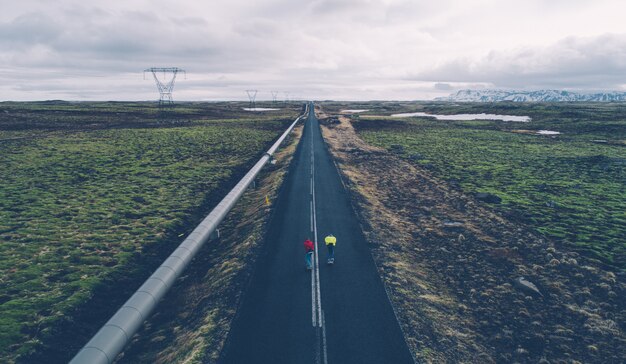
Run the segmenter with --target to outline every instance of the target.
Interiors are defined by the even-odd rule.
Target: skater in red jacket
[[[304,242],[306,268],[310,271],[313,267],[313,256],[315,248],[313,243],[311,240],[307,238]]]

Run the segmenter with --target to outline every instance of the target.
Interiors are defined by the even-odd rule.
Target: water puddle
[[[279,110],[281,109],[275,108],[243,108],[243,110],[248,111],[274,111]]]
[[[516,130],[512,130],[513,133],[523,134],[532,135],[543,135],[552,136],[561,135],[562,133],[557,131],[545,130],[531,130],[520,129]]]
[[[340,113],[360,113],[369,111],[369,109],[344,109],[346,110],[341,110]]]
[[[411,113],[406,113],[392,114],[391,117],[411,117],[416,116],[429,117],[433,117],[439,120],[453,120],[460,121],[483,120],[498,120],[502,121],[525,122],[530,122],[531,118],[527,116],[502,115],[494,114],[487,114],[483,113],[479,114],[466,114],[446,115],[442,115],[430,114],[422,112],[415,112]]]

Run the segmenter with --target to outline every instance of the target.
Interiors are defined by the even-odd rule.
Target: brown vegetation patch
[[[323,126],[323,133],[352,197],[369,244],[411,350],[420,362],[531,362],[554,363],[595,362],[599,363],[622,362],[626,356],[626,338],[625,285],[621,278],[576,253],[556,249],[553,243],[535,235],[521,223],[509,221],[480,202],[432,176],[429,172],[386,151],[366,144],[356,134],[348,118],[340,116],[340,124]],[[521,277],[535,285],[540,295],[518,281]]]

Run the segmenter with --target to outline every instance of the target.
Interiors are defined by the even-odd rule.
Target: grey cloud
[[[623,76],[626,72],[626,34],[606,34],[601,36],[589,38],[568,37],[546,48],[527,48],[510,52],[502,51],[493,51],[481,59],[477,60],[462,58],[448,62],[429,71],[418,74],[410,78],[428,81],[457,82],[477,82],[492,83],[495,87],[512,88],[548,88],[552,87],[589,89],[608,88],[619,88],[624,82]]]
[[[153,13],[137,11],[114,13],[96,9],[75,9],[61,15],[59,21],[53,21],[49,16],[39,13],[31,13],[21,16],[10,22],[0,25],[3,35],[0,39],[0,45],[5,57],[11,54],[14,64],[46,67],[87,68],[105,70],[129,71],[160,62],[180,61],[181,57],[197,58],[196,64],[201,65],[203,56],[205,62],[224,48],[220,41],[213,38],[209,28],[203,19],[159,16]],[[47,49],[48,57],[35,58],[27,56],[37,47]]]
[[[453,89],[452,85],[451,85],[447,83],[435,83],[434,87],[436,90],[447,91],[451,90]]]
[[[353,12],[358,11],[360,6],[366,6],[371,2],[360,0],[315,0],[310,2],[308,8],[313,14],[322,15],[332,15],[339,14],[347,12]]]
[[[63,32],[63,26],[48,16],[40,12],[32,12],[17,17],[11,21],[0,23],[0,45],[3,44],[6,46],[26,46],[34,44],[45,43],[49,42],[57,37]]]
[[[551,88],[579,86],[615,87],[624,71],[624,37],[616,35],[588,39],[570,38],[549,47],[493,51],[480,59],[450,58],[475,51],[469,47],[501,47],[505,41],[487,37],[472,27],[487,20],[481,10],[459,0],[276,0],[215,0],[204,2],[189,0],[134,0],[126,2],[65,0],[21,0],[3,9],[0,15],[0,98],[29,97],[28,93],[49,90],[58,95],[66,88],[69,95],[88,94],[122,98],[150,98],[154,90],[149,79],[142,82],[141,70],[154,66],[176,66],[188,70],[188,81],[181,80],[176,92],[190,99],[216,95],[244,96],[242,88],[300,89],[328,98],[343,96],[348,98],[371,97],[418,98],[415,94],[439,96],[462,85],[491,83],[503,88],[544,84]],[[528,11],[515,17],[550,24],[550,18]],[[540,44],[544,41],[530,35],[527,42]],[[444,62],[438,67],[426,70],[435,61]],[[540,8],[541,0],[531,0]]]
[[[260,38],[264,40],[268,40],[283,34],[283,29],[275,22],[268,19],[260,18],[255,18],[251,19],[247,19],[234,25],[234,31],[241,36],[245,37]]]

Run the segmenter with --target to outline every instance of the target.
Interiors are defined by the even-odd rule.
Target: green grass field
[[[184,220],[199,207],[210,193],[250,167],[298,114],[300,105],[268,114],[240,112],[241,105],[223,104],[186,104],[159,115],[151,104],[88,103],[18,104],[0,104],[0,252],[0,361],[10,361],[16,356],[32,350],[54,322],[64,317],[89,299],[94,289],[113,272],[124,271],[133,257],[137,258],[145,249],[168,236],[185,231]],[[174,249],[181,241],[172,241],[167,245]]]
[[[432,170],[434,174],[458,186],[467,193],[480,192],[492,193],[502,198],[502,203],[496,207],[511,216],[519,219],[545,235],[620,270],[626,266],[626,133],[626,104],[482,104],[398,103],[389,107],[365,104],[349,107],[372,109],[367,113],[356,118],[355,125],[360,134],[368,143],[395,151],[403,157]],[[423,111],[434,113],[492,113],[531,116],[534,120],[528,124],[496,121],[437,121],[431,118],[396,119],[385,116],[394,112]],[[554,137],[531,134],[541,129],[558,131],[563,134]]]

